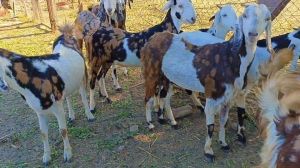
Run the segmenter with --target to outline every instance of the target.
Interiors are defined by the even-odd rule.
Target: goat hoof
[[[163,125],[167,124],[167,120],[165,119],[160,119],[159,117],[158,122],[162,125]]]
[[[106,98],[106,102],[109,104],[113,103],[111,102],[113,101],[109,98]]]
[[[170,126],[175,130],[178,130],[180,128],[178,124]]]
[[[116,92],[121,93],[122,92],[122,88],[118,88],[117,87]]]
[[[68,120],[68,124],[73,125],[75,123],[75,119],[69,118]]]
[[[238,134],[237,136],[237,140],[240,144],[245,145],[246,145],[246,137],[242,135]]]
[[[223,152],[228,153],[230,150],[230,146],[228,145],[224,146],[223,147],[222,145],[221,150],[223,150]]]
[[[88,119],[88,122],[93,122],[97,119],[94,118],[90,118],[92,119]]]
[[[205,160],[209,163],[213,163],[215,160],[215,156],[211,154],[206,153],[204,154],[205,156]]]
[[[91,110],[89,111],[93,114],[95,114],[96,110],[94,109],[95,110]]]

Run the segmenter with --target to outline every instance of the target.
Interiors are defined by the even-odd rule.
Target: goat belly
[[[193,65],[194,54],[185,49],[185,48],[184,44],[180,41],[178,39],[174,38],[174,40],[170,48],[165,55],[163,59],[162,66],[162,71],[167,78],[172,82],[181,87],[190,90],[200,92],[204,92],[204,88],[201,84],[197,76],[196,70]]]

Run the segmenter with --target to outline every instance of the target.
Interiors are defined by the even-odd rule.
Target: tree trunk
[[[55,33],[57,29],[56,20],[56,11],[55,4],[54,0],[46,0],[47,2],[48,11],[49,15],[50,25],[51,23],[51,29],[53,33]]]
[[[31,0],[32,4],[33,16],[33,20],[40,21],[41,23],[43,19],[42,12],[42,11],[39,4],[39,0]]]
[[[24,7],[24,11],[26,18],[28,16],[28,12],[27,7],[25,0],[21,0],[22,6]]]

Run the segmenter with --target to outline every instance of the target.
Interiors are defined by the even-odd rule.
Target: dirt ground
[[[260,162],[259,154],[262,143],[257,136],[257,130],[254,123],[250,120],[246,121],[247,146],[242,146],[236,142],[236,132],[233,125],[236,121],[236,110],[232,109],[230,113],[230,123],[227,132],[227,141],[231,148],[230,153],[225,153],[219,148],[217,132],[214,133],[213,146],[216,157],[216,163],[210,164],[204,161],[203,149],[206,135],[205,115],[195,108],[193,114],[183,119],[178,120],[180,130],[174,130],[168,125],[160,125],[155,121],[156,128],[152,133],[146,128],[143,97],[144,93],[140,68],[129,68],[129,77],[125,77],[120,69],[118,72],[123,89],[123,93],[117,93],[113,90],[111,78],[107,77],[107,87],[114,103],[107,105],[101,98],[97,97],[96,121],[91,123],[87,122],[81,102],[77,93],[72,97],[73,107],[76,114],[76,122],[68,127],[69,131],[70,142],[73,149],[72,163],[63,163],[63,145],[56,120],[52,115],[50,121],[49,139],[51,145],[52,161],[49,167],[101,167],[105,168],[124,167],[133,168],[138,167],[153,168],[160,167],[171,168],[230,167],[234,168],[239,167],[246,168],[255,166]],[[8,94],[0,94],[0,167],[43,167],[42,162],[43,147],[39,131],[37,116],[26,104],[21,97],[13,90]],[[12,50],[27,55],[45,54],[51,52],[52,42],[57,35],[49,33],[49,28],[43,24],[33,23],[21,17],[17,19],[9,19],[5,18],[0,20],[0,47]],[[164,15],[159,9],[162,7],[160,1],[152,5],[141,0],[136,0],[128,14],[128,31],[138,31],[160,22]],[[172,100],[172,107],[178,107],[192,103],[188,96],[178,89]],[[247,99],[247,110],[251,117],[258,109],[257,97],[251,93]],[[59,16],[69,21],[73,21],[77,10],[59,11]],[[187,30],[203,28],[196,25],[183,27]],[[140,18],[141,13],[148,15],[147,19]],[[133,127],[139,127],[136,131],[129,131]],[[199,24],[205,28],[206,25]],[[216,116],[216,125],[218,120]]]

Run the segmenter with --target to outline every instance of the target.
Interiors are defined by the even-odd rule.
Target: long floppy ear
[[[271,13],[266,5],[262,4],[259,4],[260,8],[266,13],[266,17],[265,15],[266,19],[267,25],[265,29],[266,35],[266,42],[267,48],[270,53],[274,53],[272,46],[271,37],[272,37],[271,30],[272,26],[271,26],[272,24]]]

